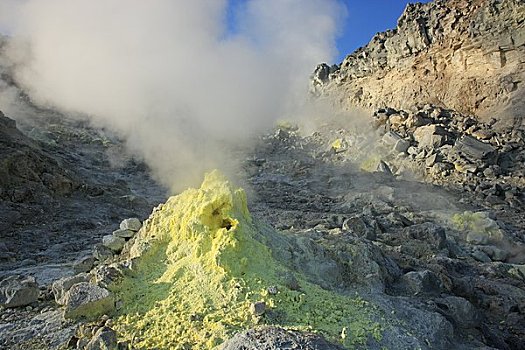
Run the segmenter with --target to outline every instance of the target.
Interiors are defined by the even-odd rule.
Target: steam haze
[[[220,166],[227,161],[228,145],[264,128],[291,112],[306,94],[309,76],[317,63],[332,60],[335,55],[335,37],[344,7],[335,0],[254,0],[232,4],[222,0],[205,1],[149,0],[38,0],[18,1],[2,0],[0,7],[0,27],[12,37],[7,53],[15,72],[15,79],[37,104],[57,108],[65,112],[89,115],[95,124],[115,129],[126,139],[130,150],[145,159],[165,185],[177,190],[201,178],[205,170]]]

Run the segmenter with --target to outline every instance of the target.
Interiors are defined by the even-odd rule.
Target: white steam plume
[[[301,93],[307,91],[307,80],[316,63],[333,59],[338,21],[345,8],[336,0],[247,0],[230,4],[224,0],[3,0],[0,4],[0,27],[13,37],[7,54],[15,67],[15,79],[36,103],[70,112],[90,115],[96,124],[113,128],[125,136],[132,151],[144,157],[164,184],[174,188],[187,185],[187,179],[199,179],[205,169],[218,166],[226,160],[223,139],[232,142],[270,125],[288,111]],[[227,18],[228,10],[233,8],[236,20],[234,33],[229,28]]]

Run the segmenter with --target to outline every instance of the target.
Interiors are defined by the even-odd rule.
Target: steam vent
[[[368,303],[355,294],[350,295],[326,290],[309,281],[309,276],[294,272],[277,258],[266,242],[278,233],[253,221],[247,208],[245,191],[236,189],[216,170],[207,175],[199,189],[189,189],[158,207],[148,219],[129,250],[132,268],[125,278],[111,288],[122,304],[115,321],[115,330],[139,348],[206,349],[218,346],[237,332],[266,324],[317,332],[334,342],[350,346],[365,342],[368,337],[381,338],[380,326],[371,320],[373,311]]]
[[[377,6],[377,1],[318,0],[140,1],[0,0],[0,350],[525,350],[525,0],[384,0],[389,6]]]

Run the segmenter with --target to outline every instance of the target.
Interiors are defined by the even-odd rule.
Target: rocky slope
[[[53,111],[39,110],[27,105],[24,116],[18,123],[24,132],[17,128],[17,122],[0,113],[0,276],[21,272],[40,276],[40,282],[71,273],[74,260],[90,253],[91,246],[105,233],[107,224],[129,216],[145,217],[153,204],[162,200],[165,191],[151,180],[146,187],[139,183],[147,176],[147,167],[122,155],[118,139],[107,133],[89,127],[81,122],[71,120]],[[147,199],[142,196],[147,193]]]
[[[320,98],[328,98],[339,109],[365,108],[370,112],[358,122],[351,116],[325,117],[306,128],[284,123],[260,137],[251,149],[236,150],[246,194],[217,173],[208,175],[200,188],[190,189],[153,208],[163,195],[143,164],[122,156],[120,140],[109,133],[25,102],[11,110],[18,122],[0,115],[0,345],[0,349],[202,349],[221,344],[227,350],[292,349],[525,349],[525,135],[522,127],[523,29],[523,1],[449,1],[407,6],[396,30],[378,35],[368,46],[347,57],[341,66],[318,66],[312,85]],[[0,91],[14,84],[6,70],[1,70]]]
[[[251,190],[248,195],[253,222],[246,209],[242,191],[231,192],[231,187],[216,175],[208,176],[200,189],[190,189],[155,209],[138,234],[128,240],[121,255],[102,257],[91,272],[55,281],[53,290],[66,318],[62,326],[73,329],[62,342],[81,348],[97,342],[128,348],[210,348],[233,335],[224,345],[226,349],[279,349],[281,344],[310,349],[336,349],[340,346],[360,349],[403,348],[519,349],[523,347],[524,329],[525,281],[523,277],[525,257],[522,230],[514,226],[516,218],[502,218],[500,213],[511,210],[510,203],[500,203],[506,210],[501,211],[481,202],[468,192],[458,191],[449,192],[439,187],[402,179],[389,171],[362,171],[369,164],[382,161],[352,158],[360,146],[358,140],[367,136],[331,122],[308,136],[296,128],[282,127],[260,139],[255,152],[246,154],[244,169]],[[16,325],[5,334],[7,341],[28,330]],[[314,330],[329,339],[315,338],[303,330]],[[242,330],[265,323],[274,326]],[[523,209],[521,196],[514,200]],[[345,140],[335,143],[334,134]],[[58,342],[52,336],[46,343]],[[303,331],[284,331],[284,327]],[[325,313],[334,306],[338,311]],[[114,303],[105,303],[110,295]]]
[[[502,125],[522,125],[525,91],[523,83],[525,76],[525,3],[521,0],[478,0],[474,1],[458,0],[439,0],[424,4],[409,4],[399,19],[396,28],[376,35],[369,44],[346,57],[342,63],[331,67],[323,64],[317,68],[314,80],[314,90],[320,94],[333,96],[346,108],[358,106],[371,111],[385,107],[408,110],[417,105],[430,104],[455,110],[465,114],[473,114],[488,120],[496,115]]]

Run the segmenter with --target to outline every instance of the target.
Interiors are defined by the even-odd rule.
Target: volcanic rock
[[[93,255],[87,255],[79,258],[74,261],[73,266],[74,271],[77,273],[89,272],[93,267],[95,262],[95,259]]]
[[[123,270],[123,265],[112,264],[110,265],[101,265],[94,269],[91,274],[92,274],[94,278],[94,282],[98,285],[104,288],[108,288],[113,284],[121,279],[124,275]]]
[[[16,127],[16,121],[7,118],[0,110],[0,199],[21,202],[29,199],[42,200],[42,194],[51,194],[59,196],[66,196],[72,193],[76,185],[72,175],[68,170],[60,167],[57,161],[41,150],[38,144],[20,132]]]
[[[415,294],[439,294],[442,290],[442,284],[438,277],[431,271],[425,270],[423,271],[415,271],[409,272],[402,276],[402,280],[405,286],[410,293]]]
[[[497,156],[496,149],[489,144],[479,141],[472,137],[465,135],[462,137],[455,141],[454,150],[462,155],[467,159],[473,162],[480,160],[485,162],[491,164],[495,162]]]
[[[403,138],[396,133],[391,131],[387,131],[383,136],[381,140],[385,145],[392,147],[400,140]]]
[[[262,327],[251,329],[237,334],[225,343],[222,348],[224,350],[270,350],[291,349],[318,350],[342,350],[343,348],[337,345],[329,343],[325,339],[318,335],[290,330],[286,330],[278,327]]]
[[[126,242],[124,238],[113,235],[107,235],[103,237],[102,242],[103,245],[111,250],[116,253],[119,253],[123,248]]]
[[[407,152],[407,151],[410,146],[410,142],[407,141],[403,139],[399,139],[395,144],[393,148],[393,150],[399,153],[403,153]]]
[[[136,232],[139,231],[142,226],[142,224],[140,220],[136,218],[130,218],[123,220],[120,224],[120,229],[123,230],[128,230]]]
[[[474,258],[478,261],[483,263],[487,263],[491,262],[491,260],[489,256],[483,251],[475,248],[471,255]]]
[[[493,261],[505,261],[508,256],[508,252],[504,250],[494,246],[485,246],[481,247],[482,251],[486,253]]]
[[[393,175],[392,172],[391,168],[389,166],[385,161],[381,160],[378,164],[376,168],[376,171],[388,175]]]
[[[64,312],[64,317],[70,319],[75,319],[84,318],[90,320],[111,312],[115,307],[115,301],[113,295],[107,290],[98,286],[85,282],[81,282],[72,286],[67,292],[64,297],[64,303],[65,307]]]
[[[65,298],[67,293],[73,285],[83,282],[89,282],[89,275],[85,273],[81,273],[74,276],[62,278],[56,281],[52,285],[52,291],[54,295],[55,300],[57,304],[64,305],[66,302]]]
[[[4,259],[7,260],[13,257],[14,255],[14,253],[10,251],[5,243],[1,242],[0,243],[0,260]]]
[[[335,65],[331,66],[331,67],[325,63],[322,63],[317,66],[311,78],[315,81],[319,83],[323,83],[329,80],[331,74],[335,73],[338,69],[339,68]]]
[[[509,270],[509,274],[510,274],[518,278],[525,280],[525,265],[521,265],[513,264]]]
[[[93,251],[93,257],[99,261],[104,261],[114,256],[114,252],[103,244],[98,244],[94,246]]]
[[[497,113],[499,117],[498,124],[512,125],[515,119],[521,125],[524,88],[521,82],[525,80],[522,59],[525,49],[524,10],[525,6],[522,0],[477,0],[471,3],[460,1],[434,1],[427,3],[409,4],[399,19],[396,29],[376,34],[369,44],[344,58],[337,71],[312,81],[313,90],[320,95],[340,96],[340,106],[347,109],[357,106],[372,111],[385,106],[408,110],[414,106],[438,101],[443,105],[460,112],[491,118]]]
[[[376,228],[372,227],[360,216],[354,216],[349,218],[344,221],[342,227],[343,231],[348,231],[357,237],[362,237],[371,240],[375,240],[377,237],[376,233]]]
[[[263,301],[259,301],[257,302],[256,302],[251,305],[251,309],[252,313],[256,316],[261,316],[265,313],[266,309],[266,303]]]
[[[407,238],[411,238],[425,241],[439,249],[444,249],[447,245],[445,230],[440,226],[430,222],[426,222],[426,223],[415,225],[410,226],[404,229],[404,233]]]
[[[418,144],[420,148],[428,148],[433,149],[438,148],[443,145],[446,139],[446,134],[445,129],[441,127],[436,125],[430,125],[417,128],[413,134],[415,140]]]
[[[93,336],[93,337],[85,347],[86,350],[117,350],[118,348],[117,335],[115,331],[108,327],[100,327]]]
[[[26,277],[17,275],[8,277],[0,281],[0,306],[11,308],[29,305],[38,300],[40,292],[38,286],[33,277]]]
[[[126,239],[132,238],[136,233],[136,231],[134,231],[127,229],[120,229],[113,231],[113,233],[112,233],[114,236]]]
[[[439,298],[434,301],[439,308],[440,312],[453,320],[456,325],[462,328],[473,328],[479,326],[482,319],[480,314],[476,307],[470,302],[464,298],[453,296],[447,296],[443,298]]]
[[[65,349],[75,332],[75,326],[64,322],[61,311],[44,309],[40,312],[35,314],[30,312],[28,319],[24,319],[9,323],[0,322],[0,348],[5,349]],[[11,343],[10,339],[16,341],[16,345]],[[24,347],[19,347],[19,345],[24,345]]]

